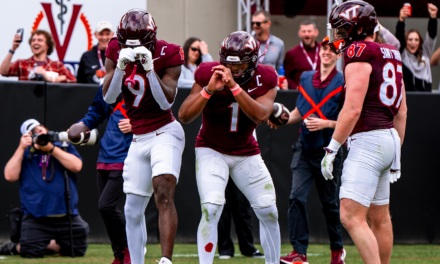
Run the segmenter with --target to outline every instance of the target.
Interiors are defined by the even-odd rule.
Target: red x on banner
[[[129,119],[126,113],[126,109],[123,108],[122,105],[125,104],[125,100],[122,100],[122,101],[118,103],[116,107],[114,108],[113,113],[118,110],[120,110],[122,114],[123,114],[126,119]]]
[[[312,108],[312,109],[303,116],[303,120],[316,111],[317,113],[322,119],[327,120],[328,120],[323,114],[320,109],[322,105],[323,105],[332,97],[340,92],[341,92],[342,88],[342,86],[341,86],[330,93],[317,105],[316,104],[305,91],[303,87],[300,84],[299,86],[299,90],[301,93],[310,104],[311,104]]]

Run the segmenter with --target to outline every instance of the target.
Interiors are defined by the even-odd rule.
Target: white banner
[[[52,34],[56,43],[55,51],[48,57],[52,60],[56,60],[63,61],[68,69],[76,75],[77,70],[82,54],[98,43],[93,34],[97,23],[101,21],[109,21],[116,32],[116,27],[124,13],[130,9],[135,8],[139,8],[146,9],[146,0],[131,0],[127,1],[111,0],[33,0],[7,1],[3,0],[1,5],[0,14],[0,19],[2,26],[2,32],[3,40],[0,44],[0,59],[2,60],[12,46],[14,36],[19,28],[24,28],[24,33],[22,43],[15,52],[12,61],[19,59],[26,59],[32,56],[31,48],[28,42],[32,31],[38,29],[46,30]]]

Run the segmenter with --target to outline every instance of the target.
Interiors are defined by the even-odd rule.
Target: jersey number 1
[[[231,112],[230,132],[237,132],[238,128],[238,120],[239,108],[240,108],[237,102],[234,102],[230,104],[228,108],[232,108],[231,110],[232,114]]]
[[[400,74],[400,79],[402,75],[402,66],[397,63],[397,71],[395,68],[393,63],[389,62],[384,65],[382,73],[383,81],[380,86],[379,95],[380,100],[383,105],[390,107],[396,102],[398,92],[397,89],[398,89],[396,81],[397,79],[396,72]],[[399,109],[401,101],[403,97],[403,92],[401,89],[401,93],[396,105],[395,104],[395,108]],[[390,98],[388,95],[388,87],[392,87],[392,94]],[[402,89],[403,85],[399,88]]]

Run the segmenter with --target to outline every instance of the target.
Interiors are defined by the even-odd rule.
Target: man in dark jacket
[[[101,82],[106,73],[104,65],[105,65],[105,51],[111,38],[113,37],[114,33],[112,29],[112,25],[106,21],[100,21],[96,27],[94,34],[98,41],[97,45],[93,46],[93,48],[82,55],[79,66],[77,76],[77,83],[88,83],[101,84]]]
[[[125,228],[125,218],[123,214],[117,207],[117,203],[123,194],[123,179],[122,175],[124,163],[130,145],[132,140],[131,125],[126,114],[125,104],[124,100],[117,102],[113,105],[109,105],[103,100],[102,89],[99,89],[84,118],[79,120],[91,129],[97,128],[106,118],[108,121],[104,136],[100,141],[101,146],[97,163],[97,180],[99,199],[98,206],[106,227],[111,243],[115,258],[113,263],[122,264],[126,264],[130,263],[130,259],[127,247],[127,242]]]

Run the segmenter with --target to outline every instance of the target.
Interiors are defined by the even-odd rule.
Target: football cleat
[[[307,255],[305,254],[301,254],[297,252],[295,251],[297,250],[294,250],[285,257],[281,257],[280,260],[281,263],[292,264],[309,264],[307,261]]]
[[[345,249],[340,249],[338,250],[332,250],[331,253],[331,264],[345,264],[344,260],[346,256],[346,252]]]

